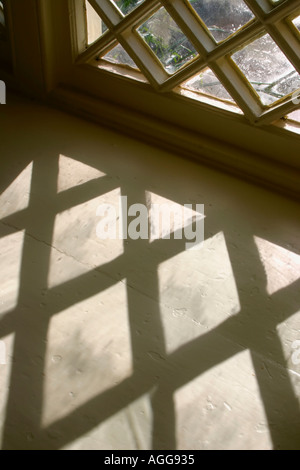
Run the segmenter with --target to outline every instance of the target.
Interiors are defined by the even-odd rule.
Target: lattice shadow
[[[0,338],[11,333],[15,334],[13,361],[3,440],[3,449],[58,449],[83,435],[152,389],[157,389],[152,396],[152,407],[154,419],[152,442],[153,449],[176,449],[174,395],[176,390],[215,366],[245,350],[250,350],[274,448],[281,449],[299,448],[300,436],[300,417],[299,402],[295,394],[288,374],[280,340],[276,332],[276,326],[286,320],[300,308],[300,279],[269,297],[266,288],[266,278],[253,237],[249,236],[247,242],[248,250],[245,268],[240,267],[240,255],[234,247],[227,246],[240,297],[241,311],[236,315],[229,318],[210,331],[168,355],[166,349],[159,302],[153,303],[151,314],[151,330],[156,332],[155,341],[147,332],[138,291],[146,282],[150,286],[152,299],[159,299],[157,265],[184,251],[185,240],[158,240],[149,245],[148,241],[140,240],[124,245],[124,253],[109,263],[51,289],[46,288],[55,218],[57,214],[82,202],[121,187],[121,193],[128,196],[129,204],[139,202],[146,203],[145,192],[107,177],[101,178],[57,194],[58,154],[52,149],[53,154],[45,166],[43,159],[34,160],[30,204],[28,208],[1,221],[5,235],[25,229],[26,233],[23,249],[18,304],[14,310],[2,316],[0,320]],[[59,312],[116,284],[119,280],[115,273],[121,273],[126,280],[131,344],[134,370],[132,375],[119,384],[97,396],[46,428],[41,427],[41,419],[44,403],[44,372],[48,330],[51,318]],[[261,306],[260,310],[252,311],[247,288],[249,271],[257,277],[256,298]],[[212,236],[219,230],[223,231],[225,238],[231,234],[230,222],[220,221],[218,229],[210,233],[210,213],[214,212],[207,207],[207,220],[206,231]],[[41,232],[43,237],[33,254],[30,242],[37,224],[42,226]],[[267,382],[262,365],[266,356],[274,366],[272,376]],[[89,156],[78,155],[77,160],[97,166],[95,157],[91,151]],[[48,299],[46,311],[40,312],[40,294],[45,291]],[[154,361],[147,353],[154,348],[161,361]],[[142,261],[145,275],[139,281],[136,276]],[[36,306],[28,311],[24,308],[29,297]],[[175,201],[177,196],[169,190],[163,195]],[[266,340],[270,330],[274,332],[271,340]],[[95,274],[103,273],[101,284]],[[62,294],[58,303],[56,299],[58,292]],[[13,172],[11,182],[16,177]]]

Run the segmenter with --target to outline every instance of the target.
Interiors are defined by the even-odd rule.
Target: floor
[[[0,364],[0,437],[2,449],[184,449],[300,449],[300,217],[299,204],[272,193],[80,119],[17,97],[11,97],[9,104],[1,108],[0,121]],[[127,196],[128,207],[138,203],[146,207],[151,222],[151,204],[170,204],[180,208],[186,204],[205,204],[204,239],[195,249],[187,249],[186,239],[172,236],[137,240],[99,237],[100,207],[118,207],[121,196]]]

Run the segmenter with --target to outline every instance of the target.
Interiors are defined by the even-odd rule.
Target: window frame
[[[144,75],[155,89],[162,92],[171,91],[199,71],[199,68],[209,66],[225,87],[250,122],[257,125],[268,124],[295,110],[297,106],[293,101],[292,97],[280,100],[270,107],[263,106],[254,90],[229,55],[234,50],[238,50],[262,35],[266,32],[274,39],[300,74],[300,43],[299,38],[295,37],[294,27],[285,20],[295,13],[295,7],[300,12],[300,7],[295,0],[286,1],[274,6],[270,0],[245,0],[249,7],[255,15],[254,19],[243,27],[239,32],[225,41],[216,44],[206,27],[202,28],[196,12],[185,0],[151,0],[144,2],[127,16],[123,16],[109,0],[88,0],[109,27],[109,31],[86,50],[78,50],[80,62],[88,61],[100,51],[109,50],[113,40],[117,40],[134,60]],[[170,75],[165,71],[150,49],[139,36],[136,29],[141,23],[162,7],[170,14],[187,37],[197,49],[199,56],[174,74]]]

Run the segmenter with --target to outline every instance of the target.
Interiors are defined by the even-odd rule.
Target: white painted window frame
[[[274,6],[270,0],[244,0],[255,14],[256,18],[240,31],[227,40],[217,44],[198,20],[196,12],[183,0],[149,0],[143,3],[125,18],[110,0],[90,0],[91,5],[99,14],[111,31],[101,37],[94,45],[86,50],[78,50],[79,60],[83,63],[93,59],[98,52],[106,52],[116,40],[120,43],[133,59],[153,87],[161,92],[170,91],[205,67],[209,66],[235,100],[250,122],[258,125],[271,123],[298,108],[290,96],[280,101],[271,107],[263,106],[254,91],[228,54],[262,34],[266,32],[274,39],[300,74],[300,47],[299,34],[292,23],[287,23],[286,18],[300,13],[300,6],[297,0],[284,1]],[[147,46],[138,35],[136,28],[153,13],[162,6],[169,12],[181,29],[192,42],[199,54],[197,58],[171,76],[166,72]],[[87,35],[84,30],[78,30],[77,35]],[[80,16],[81,12],[77,7],[76,14]],[[84,37],[78,42],[84,44]],[[78,0],[73,0],[78,6]]]

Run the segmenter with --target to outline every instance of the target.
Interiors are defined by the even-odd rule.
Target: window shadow
[[[201,335],[169,352],[162,320],[158,271],[160,264],[185,251],[185,240],[159,239],[150,243],[146,240],[129,240],[124,245],[123,253],[111,260],[52,287],[48,286],[50,261],[55,223],[57,215],[82,203],[120,188],[122,195],[128,196],[128,205],[135,203],[147,203],[145,195],[154,180],[146,186],[147,177],[143,162],[134,169],[138,183],[133,185],[133,178],[118,176],[117,160],[110,158],[96,141],[97,127],[92,126],[89,134],[88,125],[72,118],[60,116],[61,121],[68,121],[67,128],[63,131],[55,121],[56,113],[50,110],[50,126],[39,119],[46,111],[38,110],[34,116],[37,133],[40,129],[47,150],[39,155],[44,145],[32,141],[22,146],[23,169],[34,155],[29,207],[1,220],[1,237],[25,229],[25,235],[21,261],[20,282],[17,308],[0,316],[0,338],[14,333],[14,349],[2,445],[2,449],[60,449],[86,434],[145,394],[150,394],[153,417],[152,449],[177,449],[175,402],[174,397],[177,390],[216,366],[244,351],[250,350],[257,381],[274,449],[299,449],[300,435],[300,418],[299,401],[287,370],[287,363],[276,328],[300,309],[300,279],[270,295],[267,289],[267,277],[251,230],[240,228],[239,241],[232,227],[232,216],[220,218],[217,209],[206,204],[206,241],[222,231],[224,235],[241,306],[239,312],[227,318]],[[126,285],[127,307],[133,372],[128,377],[76,407],[73,411],[45,426],[42,419],[45,405],[45,362],[50,322],[55,315],[115,285],[121,280]],[[58,194],[59,156],[62,152],[80,162],[105,172],[106,176],[78,185]],[[162,162],[160,179],[165,178],[167,185],[160,195],[181,204],[187,203],[188,187],[182,190],[172,183],[167,164]],[[12,182],[21,170],[19,165],[10,174],[2,187]],[[214,184],[212,178],[206,199],[218,188],[219,180]],[[183,299],[191,295],[183,282],[180,294]],[[21,142],[29,128],[26,124],[18,137]],[[229,184],[225,182],[223,189],[231,198]],[[112,155],[123,150],[112,147]],[[152,299],[145,308],[145,297]],[[246,253],[241,253],[241,247],[247,246]],[[153,162],[152,172],[158,170]],[[272,241],[276,244],[276,230]],[[74,133],[73,125],[79,133]]]

